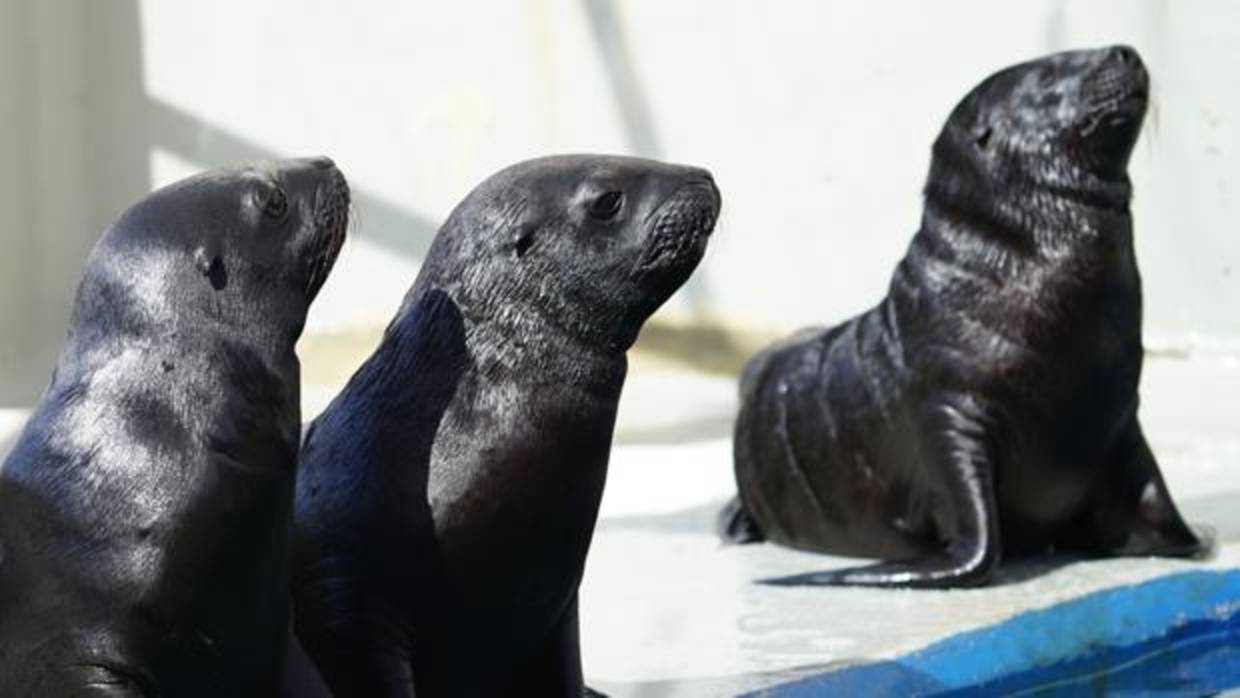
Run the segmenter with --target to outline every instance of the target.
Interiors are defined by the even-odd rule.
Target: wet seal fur
[[[296,501],[294,595],[297,635],[338,697],[419,695],[498,696],[580,696],[583,690],[578,646],[577,593],[603,490],[618,400],[626,372],[626,354],[645,319],[683,284],[702,257],[720,205],[719,193],[707,171],[631,158],[596,156],[557,156],[519,163],[485,180],[458,206],[438,232],[417,279],[377,350],[308,431],[301,460]]]
[[[1127,163],[1147,108],[1148,76],[1135,50],[1121,47],[1062,53],[1005,69],[987,78],[955,108],[934,146],[922,223],[879,306],[830,330],[808,330],[757,355],[744,370],[734,450],[739,499],[726,508],[719,523],[723,536],[737,542],[765,539],[800,549],[889,560],[878,564],[767,581],[781,584],[952,587],[986,584],[1002,557],[1056,548],[1094,555],[1196,555],[1206,546],[1178,514],[1137,421],[1138,385],[1142,362],[1140,281],[1133,250]]]
[[[132,207],[106,231],[90,256],[76,296],[69,335],[49,386],[0,472],[0,694],[7,696],[273,696],[278,691],[289,628],[289,535],[299,431],[299,366],[294,350],[309,307],[344,241],[349,187],[331,161],[320,157],[208,172],[156,191]]]

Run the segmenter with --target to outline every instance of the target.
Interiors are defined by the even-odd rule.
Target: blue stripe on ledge
[[[788,698],[807,696],[964,696],[1029,694],[1061,696],[1091,695],[1160,696],[1204,695],[1240,685],[1240,570],[1191,572],[1166,576],[1145,583],[1100,591],[1044,609],[1026,612],[990,627],[953,636],[898,659],[857,666],[775,686],[749,695]]]

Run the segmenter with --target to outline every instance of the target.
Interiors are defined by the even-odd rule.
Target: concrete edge
[[[958,691],[1008,694],[1089,677],[1096,681],[1099,674],[1150,657],[1172,646],[1199,641],[1233,642],[1240,631],[1240,569],[1219,571],[1194,571],[1163,576],[1143,583],[1102,590],[1045,608],[1027,611],[989,627],[953,636],[902,657],[822,673],[743,695],[752,697],[793,698],[826,695],[931,695]],[[1229,682],[1228,676],[1212,676],[1218,681]]]

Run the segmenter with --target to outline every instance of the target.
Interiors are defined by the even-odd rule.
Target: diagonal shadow
[[[633,154],[653,158],[659,157],[662,150],[651,110],[639,81],[629,49],[628,43],[613,0],[582,0],[589,26],[602,56],[603,65],[624,124],[630,150]]]
[[[663,149],[653,114],[633,61],[629,41],[618,13],[615,0],[582,0],[582,6],[590,29],[598,49],[623,125],[630,153],[643,157],[658,158],[663,157]],[[704,312],[711,294],[705,269],[699,269],[684,285],[678,294],[686,300],[692,313],[699,316]]]
[[[279,159],[288,155],[278,153],[209,123],[174,106],[149,97],[147,123],[152,147],[163,148],[183,158],[208,167],[223,167],[249,161]],[[427,219],[377,195],[355,189],[353,193],[355,205],[360,211],[356,234],[381,245],[400,255],[420,259],[426,254],[438,226]]]

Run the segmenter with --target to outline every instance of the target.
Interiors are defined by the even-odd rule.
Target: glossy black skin
[[[289,626],[288,571],[291,551],[288,538],[299,432],[299,365],[294,350],[309,306],[332,265],[345,236],[349,188],[331,161],[320,157],[208,172],[157,191],[130,208],[105,233],[90,256],[75,301],[69,335],[49,386],[0,474],[0,695],[76,697],[273,696],[279,688]]]
[[[626,353],[646,318],[688,278],[703,254],[720,205],[719,193],[705,170],[621,157],[558,156],[519,163],[487,179],[462,202],[439,231],[418,277],[379,348],[311,428],[304,443],[296,499],[294,595],[297,634],[338,697],[421,696],[580,696],[583,690],[578,648],[576,598],[605,480],[615,414],[626,371]]]
[[[739,542],[763,539],[806,550],[889,560],[875,565],[767,581],[783,584],[948,587],[986,584],[1001,557],[1055,548],[1093,555],[1194,555],[1205,547],[1176,511],[1137,420],[1138,385],[1142,362],[1140,281],[1134,257],[1127,162],[1146,110],[1148,78],[1137,54],[1127,46],[1057,54],[1000,71],[983,81],[953,110],[934,147],[922,223],[879,306],[834,328],[805,331],[757,355],[744,370],[734,456],[740,500],[726,508],[719,525],[724,536]]]

